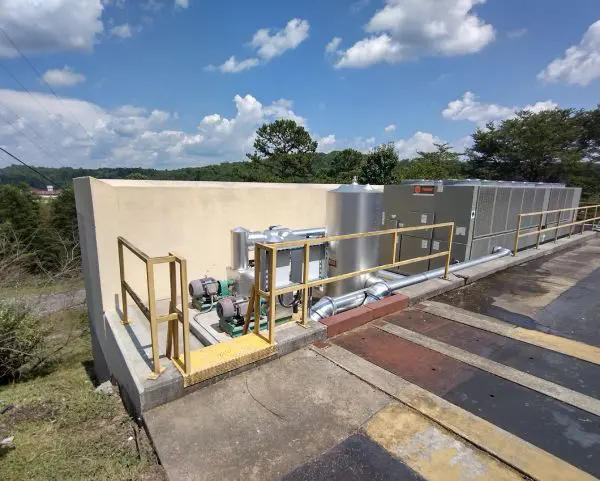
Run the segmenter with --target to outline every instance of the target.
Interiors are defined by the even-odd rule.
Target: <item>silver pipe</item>
[[[315,322],[328,317],[336,313],[342,312],[364,304],[370,303],[389,295],[394,291],[402,288],[428,280],[443,276],[445,272],[444,267],[419,274],[393,280],[382,280],[374,284],[367,288],[356,291],[334,298],[323,298],[313,305],[310,311],[310,318]],[[495,247],[492,254],[479,258],[449,266],[449,272],[455,272],[500,258],[512,254],[511,250],[500,247]]]
[[[376,284],[381,282],[383,280],[388,281],[400,279],[407,276],[384,270],[382,270],[370,275],[365,282],[365,287],[370,287]]]
[[[232,248],[231,253],[231,269],[238,270],[247,269],[249,265],[247,238],[249,231],[242,227],[237,227],[231,230],[231,244]]]
[[[324,227],[318,227],[316,228],[312,228],[292,230],[291,232],[293,236],[294,235],[301,236],[322,237],[326,235],[326,228]]]
[[[256,242],[266,242],[268,231],[250,231],[242,227],[237,227],[231,230],[231,268],[234,270],[243,270],[249,268],[249,260],[248,249],[254,246]],[[287,229],[281,226],[271,226],[268,230],[275,231],[283,231],[287,234],[291,233],[298,236],[321,237],[326,235],[326,227],[321,227],[293,230]]]

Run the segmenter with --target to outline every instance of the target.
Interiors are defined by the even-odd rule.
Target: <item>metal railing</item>
[[[185,373],[189,374],[191,369],[190,354],[189,321],[187,279],[187,260],[173,253],[167,256],[151,257],[122,237],[117,237],[121,288],[121,296],[123,317],[122,321],[124,325],[131,322],[128,315],[127,294],[129,295],[146,318],[150,323],[152,351],[152,372],[148,378],[155,379],[165,370],[160,365],[160,360],[158,336],[158,323],[168,322],[166,357],[179,364]],[[144,304],[139,296],[125,279],[125,270],[123,250],[124,246],[145,264],[148,300],[148,307]],[[164,315],[157,315],[154,265],[169,263],[170,281],[170,294],[169,313]],[[182,362],[180,359],[179,344],[179,332],[178,325],[182,322],[184,355]],[[177,305],[177,266],[179,266],[179,272],[181,296],[181,310]]]
[[[537,235],[536,242],[536,249],[539,248],[542,233],[554,231],[554,243],[558,238],[558,234],[559,230],[567,227],[569,228],[568,235],[572,237],[572,230],[573,226],[578,225],[582,226],[580,234],[584,232],[584,225],[592,221],[592,230],[594,230],[599,219],[598,212],[600,208],[600,204],[596,205],[592,205],[561,209],[550,210],[527,213],[522,213],[517,215],[517,226],[513,255],[517,255],[520,239],[526,237]],[[539,216],[539,220],[537,226],[537,230],[521,233],[523,217]],[[545,218],[549,214],[558,214],[556,217],[556,226],[543,227]],[[570,212],[569,223],[561,223],[561,214],[564,212]],[[589,219],[588,213],[592,208],[594,211],[594,216]],[[576,220],[580,215],[582,210],[584,212],[582,220]]]
[[[277,296],[296,291],[302,291],[302,316],[299,324],[308,327],[308,293],[310,288],[323,285],[369,273],[442,257],[446,257],[444,278],[448,277],[455,223],[447,222],[432,225],[407,227],[377,231],[298,240],[269,244],[255,243],[255,284],[251,298],[251,302],[247,314],[245,326],[246,332],[252,312],[259,313],[260,309],[261,299],[267,299],[268,309],[268,339],[260,335],[259,315],[255,315],[254,333],[271,343],[274,343],[275,308]],[[380,265],[330,277],[309,280],[310,246],[330,242],[356,239],[387,235],[393,235],[391,263]],[[448,250],[424,256],[397,261],[398,235],[404,233],[437,228],[448,228]],[[303,269],[302,282],[277,288],[276,272],[277,260],[277,250],[296,247],[303,247]],[[261,272],[261,250],[269,254],[264,257],[268,262],[266,278],[268,282],[267,291],[260,286]]]

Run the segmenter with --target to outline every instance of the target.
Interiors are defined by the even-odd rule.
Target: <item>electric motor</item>
[[[218,301],[216,305],[217,316],[223,321],[235,321],[236,324],[243,323],[246,314],[248,310],[249,302],[248,298],[244,297],[237,297],[229,296]]]
[[[211,277],[207,277],[199,279],[192,280],[189,284],[189,293],[192,298],[203,298],[210,299],[218,294],[219,290],[219,282],[215,279]]]

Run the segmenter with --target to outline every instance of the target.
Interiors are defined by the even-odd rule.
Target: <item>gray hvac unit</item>
[[[490,254],[495,246],[514,248],[518,214],[574,207],[579,205],[581,188],[568,188],[561,184],[491,181],[466,179],[437,181],[419,180],[404,181],[401,185],[387,185],[384,189],[384,212],[382,218],[382,229],[420,225],[424,226],[454,221],[455,225],[451,262],[461,262]],[[407,233],[399,236],[397,246],[396,259],[405,260],[447,250],[448,228],[438,228]],[[536,216],[523,217],[520,232],[530,232],[536,230],[540,222],[544,228],[571,222],[574,214],[565,212]],[[404,274],[413,274],[444,266],[444,257],[399,267],[394,271]],[[392,253],[392,240],[383,236],[380,240],[380,264],[389,263]],[[519,240],[519,250],[536,244],[536,235]],[[568,234],[568,227],[558,229],[558,237]],[[542,236],[541,242],[554,238],[553,232]]]

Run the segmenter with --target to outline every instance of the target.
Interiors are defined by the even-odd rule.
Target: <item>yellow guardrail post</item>
[[[560,229],[569,227],[569,238],[572,234],[572,228],[577,225],[581,226],[579,234],[583,234],[586,222],[592,222],[592,229],[594,229],[600,217],[598,217],[598,208],[600,208],[600,204],[584,206],[570,208],[550,210],[545,211],[517,214],[517,230],[515,236],[515,243],[514,256],[518,251],[518,247],[519,239],[525,237],[533,235],[537,235],[536,248],[539,248],[541,233],[554,231],[554,243],[558,238],[558,233]],[[540,215],[540,222],[537,230],[524,233],[520,233],[522,217],[533,216]],[[557,213],[556,226],[550,227],[542,228],[542,216]],[[561,224],[561,214],[564,212],[571,212],[571,217],[566,224]],[[588,215],[589,209],[594,209],[594,217],[589,219]],[[583,220],[577,220],[581,211],[584,211]]]
[[[260,310],[260,306],[262,298],[261,293],[261,262],[260,245],[255,243],[255,256],[254,260],[255,266],[255,285],[258,286],[255,293],[254,302],[254,333],[258,336],[260,333],[260,319],[261,315]]]
[[[156,313],[156,304],[154,284],[154,263],[150,260],[146,262],[147,288],[148,293],[149,315],[151,334],[153,368],[153,373],[150,377],[157,377],[160,375],[161,371],[158,348],[158,329]]]
[[[128,313],[127,298],[128,294],[149,322],[152,348],[152,372],[148,377],[155,380],[164,370],[160,363],[158,332],[158,323],[167,322],[167,338],[166,355],[181,367],[182,363],[185,374],[191,373],[189,326],[189,315],[187,281],[187,260],[170,252],[168,256],[150,257],[132,244],[122,237],[118,237],[119,268],[121,279],[121,292],[123,313],[122,322],[127,323],[131,322]],[[146,267],[146,276],[148,300],[148,306],[145,306],[141,299],[125,279],[125,273],[123,249],[125,247],[140,259]],[[169,314],[157,316],[154,265],[169,263],[170,293]],[[179,339],[179,322],[183,324],[183,343],[184,351],[183,364],[180,360]],[[179,264],[179,271],[181,295],[181,311],[177,306],[177,271],[176,264]]]
[[[128,324],[129,322],[128,314],[127,309],[127,291],[125,285],[124,255],[123,252],[123,244],[119,238],[118,240],[118,253],[120,273],[121,287],[122,314],[122,324]]]
[[[270,295],[268,301],[268,339],[271,344],[274,342],[275,318],[275,308],[276,296],[274,295],[276,288],[276,269],[277,247],[271,249],[271,253],[269,267],[269,291]]]
[[[444,279],[448,279],[449,268],[451,260],[451,254],[453,241],[454,229],[454,224],[453,224],[449,226],[448,247],[448,252],[446,258],[445,266]]]
[[[181,319],[183,326],[184,367],[185,374],[191,374],[190,342],[189,334],[190,330],[189,326],[188,291],[187,266],[187,260],[179,257],[181,290],[182,302],[182,314]]]
[[[302,318],[299,322],[302,326],[307,327],[309,322],[308,293],[312,287],[323,285],[364,274],[441,257],[445,257],[445,271],[444,278],[448,277],[452,249],[452,245],[455,226],[454,221],[426,226],[416,226],[367,232],[282,242],[266,245],[259,243],[255,244],[255,282],[251,299],[252,305],[250,309],[254,312],[255,320],[254,330],[255,334],[259,334],[260,303],[262,298],[266,298],[269,308],[269,343],[275,343],[275,303],[277,296],[296,291],[302,292]],[[315,244],[321,244],[328,242],[355,239],[383,235],[393,235],[393,250],[391,263],[325,278],[309,280],[310,247]],[[401,233],[437,228],[448,228],[448,250],[420,257],[398,261],[396,259],[398,236]],[[283,287],[277,289],[276,272],[276,255],[280,248],[303,247],[303,269],[302,282]],[[261,272],[261,255],[262,251],[271,253],[266,270],[268,281],[268,291],[263,290]],[[247,316],[245,324],[249,324],[249,314]]]
[[[303,276],[303,281],[305,285],[303,289],[302,300],[302,318],[300,324],[304,327],[308,327],[308,307],[309,289],[306,285],[309,280],[310,247],[309,244],[305,242],[303,246],[304,253]]]
[[[513,255],[516,256],[518,252],[518,247],[520,236],[520,232],[522,220],[522,214],[518,214],[517,227],[515,238],[515,242],[514,246]]]
[[[398,234],[399,233],[395,232],[391,235],[393,236],[392,253],[392,264],[396,262],[396,255],[398,238]]]

